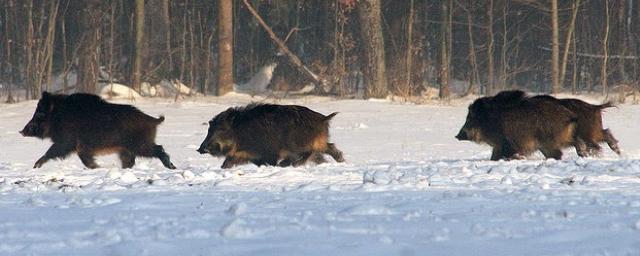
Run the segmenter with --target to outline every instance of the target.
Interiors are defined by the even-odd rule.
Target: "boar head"
[[[482,142],[483,140],[482,132],[483,122],[487,122],[487,111],[490,111],[490,104],[489,99],[485,97],[477,100],[468,108],[468,114],[465,122],[463,126],[455,137],[457,139],[461,141],[465,141]]]
[[[28,122],[20,133],[21,134],[26,137],[32,137],[45,138],[50,137],[50,130],[52,115],[57,99],[55,95],[52,95],[47,92],[42,92],[42,96],[38,103],[34,114],[31,120]]]
[[[235,142],[232,135],[233,133],[232,126],[234,118],[234,114],[235,110],[230,109],[219,114],[211,120],[209,122],[209,127],[207,136],[201,144],[197,152],[204,154],[208,153],[214,156],[223,156],[233,149]]]

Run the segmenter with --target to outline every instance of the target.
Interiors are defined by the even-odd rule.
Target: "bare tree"
[[[145,76],[143,78],[152,83],[158,83],[161,79],[171,79],[171,71],[170,64],[171,58],[170,46],[168,43],[170,31],[169,6],[169,0],[149,0],[145,2],[144,10],[145,20],[144,29],[145,45],[146,51],[143,52],[143,61],[142,69]]]
[[[78,25],[82,34],[79,44],[78,55],[78,78],[76,86],[76,92],[96,93],[99,68],[100,26],[101,4],[102,0],[84,0],[86,1],[81,1],[80,16]]]
[[[218,89],[217,91],[218,95],[223,95],[233,90],[233,15],[233,0],[218,0],[218,9],[219,13],[218,18],[218,65],[219,63],[218,72],[218,77],[217,81]]]
[[[487,26],[488,34],[487,54],[488,64],[487,62],[488,68],[488,72],[487,76],[488,76],[486,88],[485,93],[487,95],[491,95],[494,93],[493,90],[495,86],[495,77],[494,54],[494,33],[493,29],[494,15],[493,8],[494,10],[494,0],[489,0],[489,5],[487,10],[488,16],[488,22]]]
[[[552,61],[551,59],[552,65],[552,93],[555,94],[559,93],[561,90],[559,80],[559,36],[558,13],[558,0],[551,0],[551,4],[552,36]]]
[[[607,68],[609,55],[608,48],[608,44],[610,25],[609,0],[604,0],[605,8],[605,21],[604,36],[602,44],[603,50],[603,57],[601,69],[601,79],[602,91],[603,95],[607,95]]]
[[[465,96],[469,95],[475,92],[476,88],[475,83],[481,83],[479,76],[477,57],[474,40],[473,33],[473,28],[472,23],[473,25],[472,11],[475,7],[473,5],[475,1],[473,0],[468,0],[469,8],[465,8],[467,20],[467,31],[469,42],[469,46],[468,51],[469,59],[471,70],[469,77],[469,85],[467,90]]]
[[[566,69],[568,61],[568,57],[575,27],[575,24],[581,0],[576,0],[572,5],[572,12],[571,21],[568,28],[567,34],[565,40],[563,55],[560,72],[559,79],[559,87],[563,89],[563,85],[565,78]]]
[[[143,51],[144,47],[144,29],[145,27],[144,20],[145,15],[144,0],[135,0],[135,41],[132,70],[131,85],[134,90],[140,91],[142,72]]]
[[[409,7],[409,16],[407,22],[407,38],[406,61],[406,79],[405,90],[407,90],[403,93],[407,96],[411,96],[412,90],[412,75],[411,70],[412,72],[413,52],[413,34],[414,12],[414,0],[411,0]]]
[[[363,66],[364,79],[366,83],[367,88],[365,92],[365,97],[370,98],[385,98],[388,94],[388,90],[386,77],[385,50],[385,45],[382,30],[381,7],[380,0],[363,0],[358,2],[356,7],[360,23],[360,33],[362,40],[365,59]]]
[[[450,74],[451,36],[451,6],[452,0],[447,1],[441,1],[442,9],[442,19],[440,33],[441,40],[440,49],[440,86],[439,97],[442,99],[447,99],[450,95]]]

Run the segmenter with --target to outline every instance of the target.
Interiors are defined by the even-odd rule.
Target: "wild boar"
[[[539,95],[532,98],[539,98],[554,101],[573,112],[577,117],[577,122],[575,130],[575,134],[576,138],[584,143],[584,147],[576,146],[577,154],[581,157],[599,155],[601,151],[600,143],[606,142],[613,151],[619,155],[621,154],[617,141],[609,129],[603,129],[602,118],[602,110],[606,108],[613,107],[613,103],[609,102],[598,105],[591,104],[578,99],[574,99],[570,98],[560,99],[547,95]]]
[[[466,122],[455,137],[459,140],[468,140],[480,143],[485,143],[493,147],[491,160],[522,158],[538,150],[542,152],[545,157],[549,158],[562,159],[562,148],[579,143],[574,141],[574,134],[577,118],[574,113],[562,106],[544,99],[528,97],[523,91],[504,91],[492,97],[485,97],[477,99],[469,106]]]
[[[176,168],[171,162],[169,156],[161,145],[155,145],[155,139],[157,126],[164,121],[164,117],[155,118],[145,114],[136,108],[130,105],[112,104],[105,101],[96,95],[79,93],[68,95],[43,92],[33,116],[20,133],[27,137],[50,138],[53,144],[41,158],[36,161],[34,168],[39,168],[48,160],[56,158],[63,159],[73,152],[76,152],[84,165],[89,168],[97,168],[94,158],[95,155],[118,153],[122,164],[122,168],[131,168],[135,163],[136,156],[159,158],[165,167],[172,169]]]
[[[299,166],[311,158],[315,162],[324,162],[323,154],[329,154],[338,162],[344,162],[342,153],[333,143],[329,143],[329,122],[337,113],[326,116],[302,106],[290,105],[260,104],[253,103],[243,107],[230,108],[214,117],[209,123],[208,134],[197,151],[202,154],[208,153],[214,156],[226,156],[221,168],[230,168],[236,165],[243,164],[250,162],[259,165]]]

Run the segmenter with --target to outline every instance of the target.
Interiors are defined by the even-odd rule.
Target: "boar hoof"
[[[48,160],[44,159],[40,158],[42,159],[40,159],[34,164],[33,168],[36,169],[42,167],[42,165]]]

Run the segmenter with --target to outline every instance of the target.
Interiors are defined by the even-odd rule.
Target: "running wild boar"
[[[209,123],[208,134],[197,151],[202,154],[208,153],[214,156],[226,156],[221,168],[230,168],[234,166],[250,162],[258,166],[262,165],[297,166],[302,165],[310,159],[317,163],[325,162],[322,154],[329,154],[338,162],[344,162],[342,154],[333,143],[329,143],[329,122],[337,113],[326,116],[302,106],[290,105],[258,104],[254,103],[243,107],[230,108],[214,117]]]
[[[492,97],[485,97],[477,99],[469,106],[466,121],[456,137],[459,140],[467,140],[490,145],[493,149],[491,160],[523,158],[539,149],[548,158],[562,159],[562,148],[579,143],[574,140],[574,134],[577,118],[575,114],[563,106],[545,99],[530,97],[521,91],[504,91]]]
[[[565,99],[558,99],[548,95],[534,96],[533,98],[540,98],[556,102],[574,113],[577,117],[577,122],[575,130],[575,136],[577,140],[584,142],[583,147],[576,145],[577,154],[582,157],[600,155],[601,151],[600,143],[606,142],[613,151],[619,155],[621,154],[617,141],[609,129],[603,129],[602,118],[602,110],[606,108],[613,107],[612,103],[608,102],[603,104],[597,105],[591,104],[578,99],[573,99],[569,98]]]
[[[94,158],[95,155],[118,153],[122,163],[122,168],[131,168],[135,163],[136,156],[149,157],[155,157],[161,160],[164,166],[170,169],[176,168],[171,162],[169,156],[160,145],[154,144],[157,126],[164,121],[164,117],[154,118],[129,105],[112,104],[107,102],[95,95],[79,93],[68,95],[43,92],[33,116],[20,133],[27,137],[50,138],[53,144],[41,158],[35,163],[34,168],[38,168],[51,159],[57,158],[64,159],[73,152],[77,152],[83,164],[89,168],[97,168]]]

